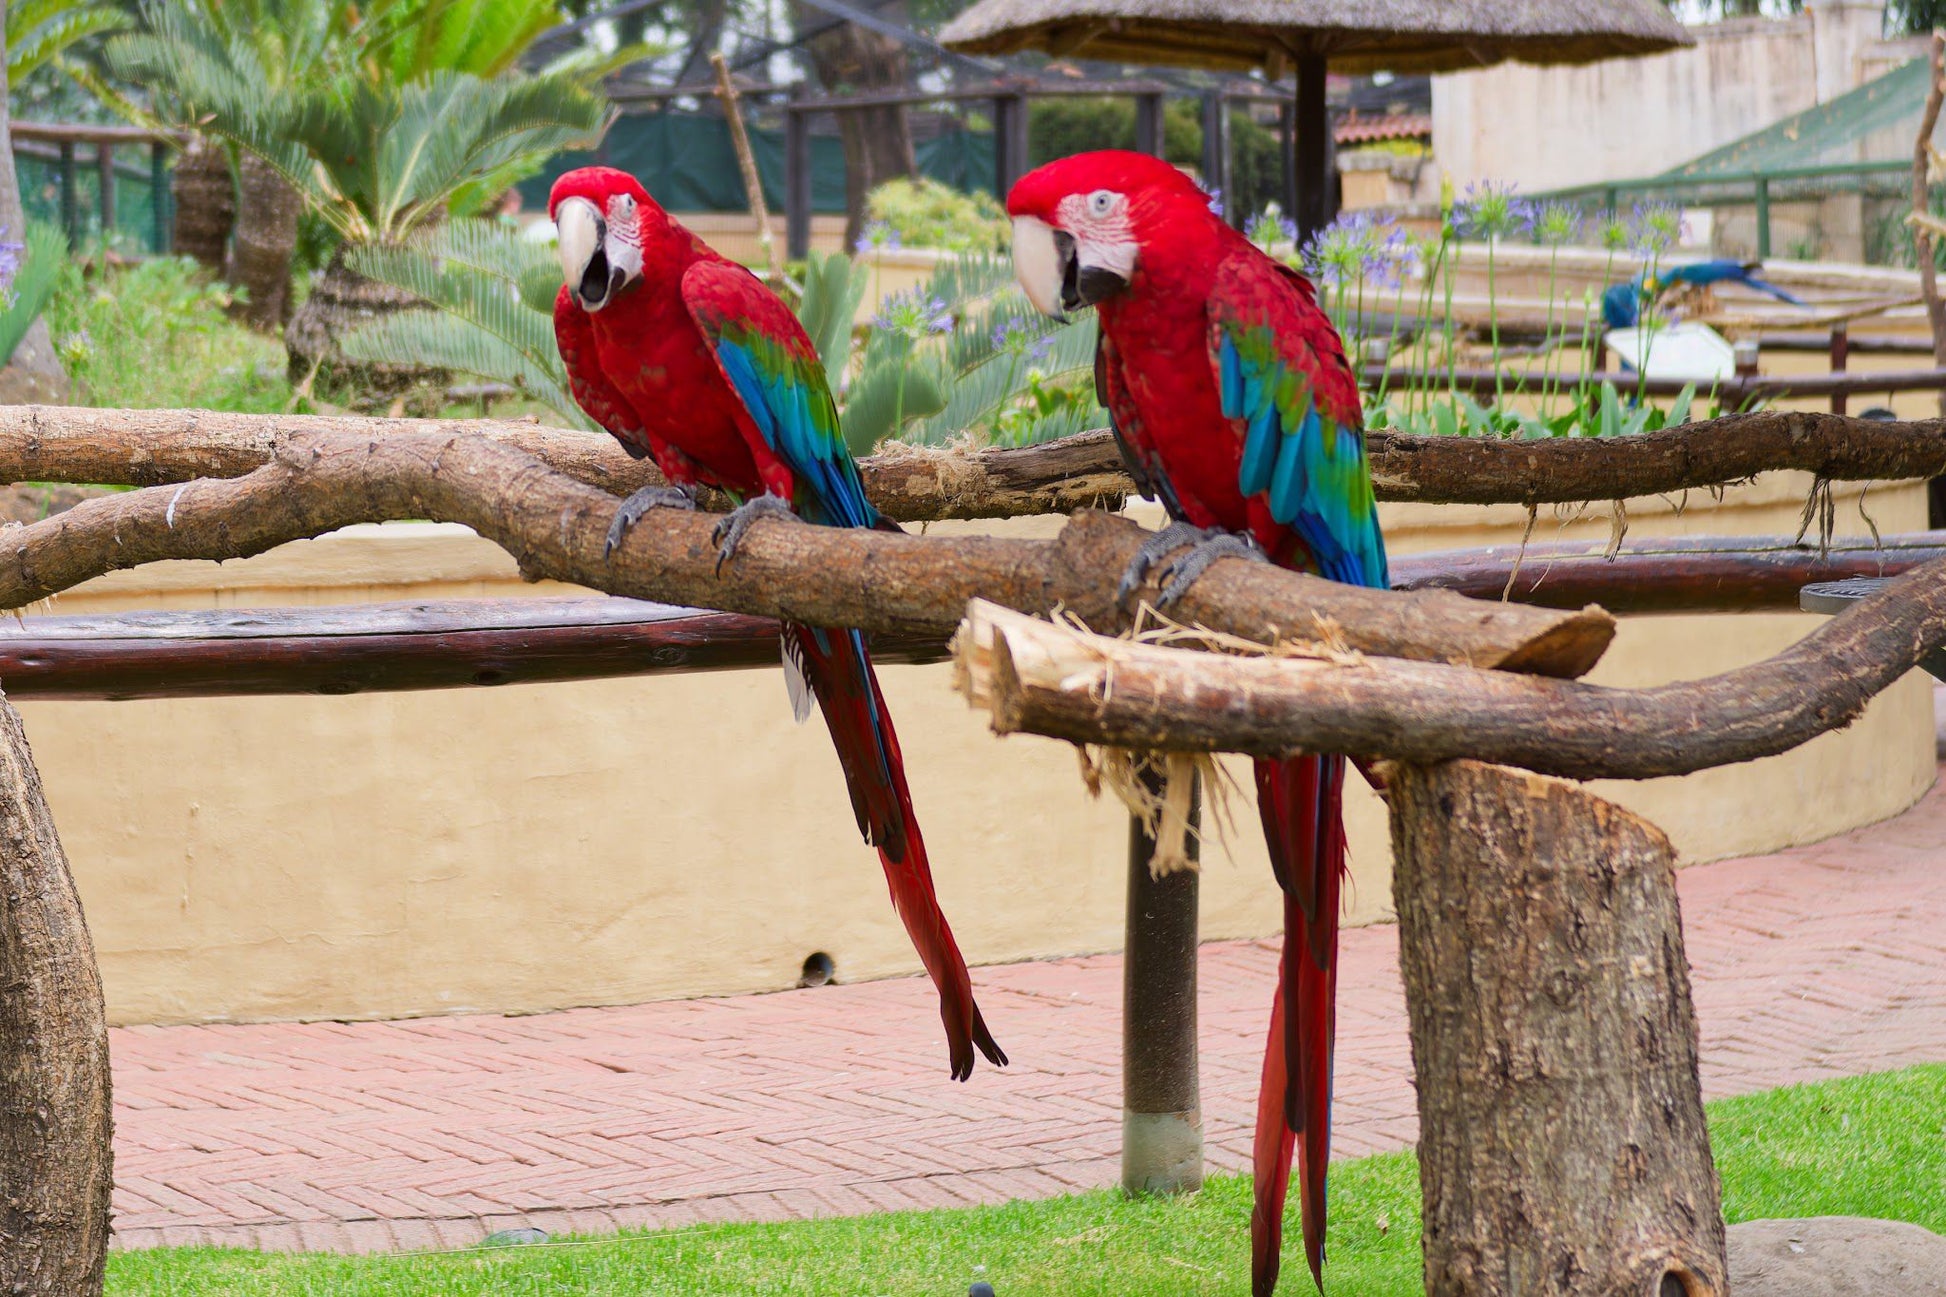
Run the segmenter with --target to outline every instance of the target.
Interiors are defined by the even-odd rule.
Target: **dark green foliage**
[[[1076,153],[1102,149],[1131,149],[1135,147],[1135,103],[1130,97],[1040,99],[1030,107],[1029,154],[1033,166]],[[1230,118],[1232,189],[1244,212],[1257,212],[1280,196],[1282,174],[1279,135],[1233,107]],[[1164,113],[1164,143],[1166,159],[1180,166],[1199,169],[1202,163],[1203,133],[1200,102],[1188,96],[1168,99]]]

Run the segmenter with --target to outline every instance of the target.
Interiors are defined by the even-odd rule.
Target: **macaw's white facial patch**
[[[1081,268],[1106,272],[1126,283],[1132,279],[1138,257],[1139,247],[1126,195],[1112,190],[1096,190],[1088,193],[1071,194],[1062,199],[1057,210],[1057,224],[1075,239],[1076,257]]]

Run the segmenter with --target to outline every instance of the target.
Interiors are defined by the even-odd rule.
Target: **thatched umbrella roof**
[[[1323,54],[1335,72],[1442,72],[1478,67],[1510,59],[1534,63],[1585,63],[1618,56],[1642,55],[1693,44],[1695,39],[1654,0],[980,0],[949,23],[939,37],[944,45],[970,53],[1003,54],[1034,48],[1061,56],[1240,70],[1261,68],[1280,76],[1298,57]]]

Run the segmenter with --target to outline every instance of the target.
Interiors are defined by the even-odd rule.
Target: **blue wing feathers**
[[[1246,497],[1263,497],[1274,520],[1294,531],[1323,577],[1348,583],[1382,587],[1388,583],[1387,566],[1370,488],[1362,434],[1324,418],[1311,400],[1305,376],[1263,330],[1247,330],[1232,320],[1221,325],[1216,341],[1219,393],[1224,415],[1238,423],[1242,441],[1237,484]]]

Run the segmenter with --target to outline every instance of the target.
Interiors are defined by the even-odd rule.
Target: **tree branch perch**
[[[1767,410],[1693,423],[1649,434],[1605,439],[1513,440],[1369,433],[1372,468],[1379,500],[1432,503],[1543,504],[1634,498],[1735,483],[1772,470],[1796,469],[1832,480],[1906,480],[1946,475],[1946,419],[1886,424],[1817,412]],[[662,480],[647,462],[632,460],[607,436],[489,419],[440,421],[23,406],[0,408],[0,479],[148,486],[207,477],[236,477],[263,466],[291,439],[326,434],[367,437],[470,433],[521,450],[560,472],[616,495]],[[955,451],[900,448],[860,461],[868,492],[883,513],[903,521],[989,518],[1117,506],[1132,489],[1110,435],[1104,429],[1025,448]]]
[[[1056,541],[923,537],[769,521],[758,525],[719,576],[709,516],[662,510],[632,532],[610,560],[602,556],[615,498],[570,479],[518,448],[459,431],[398,430],[381,436],[310,432],[278,439],[272,461],[240,478],[189,482],[96,498],[44,521],[0,534],[0,607],[20,607],[104,572],[162,559],[219,559],[246,556],[358,522],[419,517],[465,524],[509,550],[529,578],[551,578],[637,598],[892,633],[947,633],[957,625],[970,598],[986,597],[1033,614],[1063,608],[1104,631],[1129,625],[1109,594],[1146,532],[1129,521],[1090,511],[1076,515]],[[1251,640],[1322,639],[1367,652],[1569,676],[1585,673],[1613,638],[1614,619],[1599,609],[1563,612],[1479,601],[1439,590],[1399,596],[1229,559],[1211,569],[1174,611],[1184,618]]]
[[[1226,751],[1275,758],[1301,751],[1388,758],[1422,764],[1464,757],[1566,777],[1647,779],[1746,761],[1782,752],[1854,720],[1874,697],[1946,642],[1946,558],[1909,571],[1771,659],[1711,677],[1640,689],[1621,689],[1429,662],[1336,655],[1327,658],[1196,653],[1077,631],[984,603],[972,605],[956,646],[959,685],[974,706],[989,710],[996,733],[1028,732],[1071,741],[1149,750]]]

